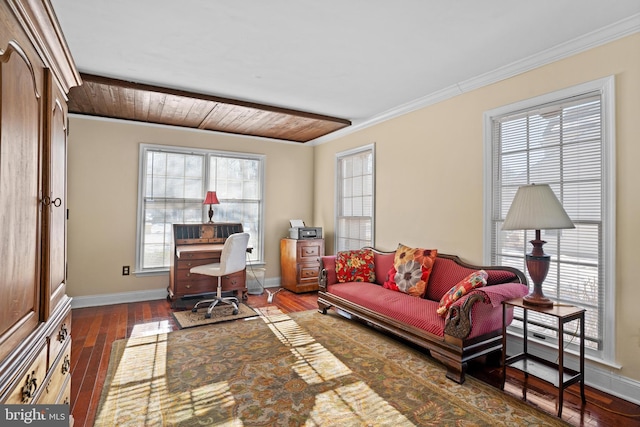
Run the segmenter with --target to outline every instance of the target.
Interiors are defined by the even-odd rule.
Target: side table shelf
[[[521,298],[503,302],[503,318],[502,389],[504,389],[507,367],[511,367],[524,373],[523,397],[526,401],[527,380],[530,375],[552,384],[558,388],[558,418],[562,414],[564,390],[572,384],[579,382],[582,402],[586,403],[584,388],[584,358],[585,354],[584,341],[584,319],[585,309],[573,306],[561,305],[555,305],[549,308],[525,304]],[[528,311],[532,311],[555,317],[558,321],[558,364],[528,353]],[[523,309],[523,352],[507,358],[506,351],[507,346],[506,321],[507,311],[508,307],[519,307]],[[564,325],[577,319],[580,324],[579,333],[580,345],[579,370],[575,371],[564,366]]]

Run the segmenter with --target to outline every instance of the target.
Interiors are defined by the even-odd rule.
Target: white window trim
[[[616,226],[615,221],[616,202],[615,123],[615,79],[613,75],[603,78],[494,109],[485,112],[483,120],[483,159],[484,165],[483,188],[483,263],[488,264],[491,260],[491,203],[493,167],[492,156],[492,117],[505,115],[510,112],[534,108],[540,105],[557,101],[588,92],[599,91],[601,95],[603,138],[603,228],[604,232],[603,253],[605,265],[609,266],[605,273],[605,280],[609,285],[604,289],[603,344],[603,351],[595,352],[596,356],[590,359],[601,361],[609,365],[617,365],[615,361],[615,302],[616,288],[615,239]]]
[[[335,155],[334,172],[335,170],[334,181],[335,202],[334,205],[334,226],[336,229],[336,237],[334,240],[334,253],[338,252],[338,245],[337,230],[339,214],[339,210],[340,194],[341,195],[338,169],[340,160],[345,157],[368,151],[372,151],[372,172],[373,176],[372,185],[372,209],[371,234],[372,232],[371,246],[374,247],[375,243],[375,227],[376,205],[375,201],[376,197],[376,156],[375,143],[371,143],[366,145],[336,153]]]
[[[161,268],[140,270],[141,260],[141,228],[144,221],[142,221],[143,210],[142,195],[144,190],[145,172],[147,166],[145,152],[151,150],[189,154],[216,155],[228,157],[235,157],[260,160],[262,163],[262,169],[263,176],[261,182],[261,192],[263,199],[265,194],[266,168],[266,156],[261,154],[248,153],[207,149],[201,149],[179,146],[159,145],[157,144],[139,143],[138,180],[136,238],[136,248],[135,271],[132,273],[138,276],[148,276],[159,275],[168,273],[170,268]],[[265,260],[264,255],[264,235],[265,231],[263,225],[257,238],[260,243],[260,253],[258,253],[258,260],[251,263],[256,266],[264,265]],[[264,215],[265,203],[260,203],[260,216],[264,221]],[[209,171],[207,167],[205,174],[204,185],[206,186],[209,179]]]

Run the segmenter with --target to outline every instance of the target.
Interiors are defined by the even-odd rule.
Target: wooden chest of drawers
[[[324,239],[308,239],[300,240],[285,238],[281,240],[280,250],[281,256],[281,275],[282,287],[296,293],[308,292],[318,290],[318,281],[320,265],[320,257],[324,255]]]

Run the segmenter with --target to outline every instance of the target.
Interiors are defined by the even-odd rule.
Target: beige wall
[[[625,38],[486,87],[456,97],[354,133],[316,147],[314,159],[316,168],[314,217],[316,226],[323,226],[327,237],[332,236],[334,229],[334,165],[336,152],[376,142],[376,247],[387,250],[394,249],[399,242],[436,248],[442,252],[459,254],[465,260],[481,263],[483,258],[483,112],[498,107],[614,74],[616,83],[617,217],[616,250],[617,256],[616,311],[615,315],[617,360],[623,368],[613,373],[640,380],[640,289],[637,278],[637,260],[640,255],[637,244],[640,239],[640,192],[636,189],[640,178],[638,163],[640,156],[640,33]],[[333,239],[327,240],[327,251],[333,250]]]
[[[134,275],[122,276],[122,266],[130,265],[133,271],[135,265],[139,143],[148,143],[266,154],[265,217],[265,241],[266,277],[279,277],[279,242],[288,232],[290,218],[301,218],[310,222],[312,215],[313,148],[298,144],[291,144],[197,131],[191,131],[168,127],[148,126],[118,121],[108,121],[77,117],[71,117],[68,152],[68,294],[73,297],[162,289],[168,286],[168,274],[142,277]]]

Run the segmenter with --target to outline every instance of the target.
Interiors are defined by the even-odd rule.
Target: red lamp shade
[[[213,210],[212,205],[214,204],[218,204],[220,203],[218,199],[215,191],[208,191],[204,200],[203,204],[209,204],[208,216],[209,218],[209,223],[213,223],[212,216],[213,218]]]
[[[220,203],[218,199],[215,191],[208,191],[207,193],[204,201],[203,204],[218,204]]]

